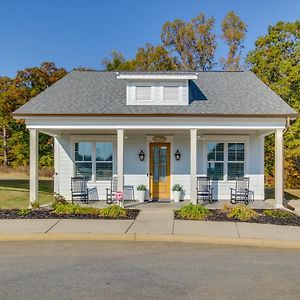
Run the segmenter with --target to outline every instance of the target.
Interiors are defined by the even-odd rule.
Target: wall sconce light
[[[181,152],[180,154],[179,150],[177,150],[174,155],[175,155],[175,159],[178,161],[179,161],[181,157]]]
[[[140,161],[144,161],[145,157],[145,154],[142,149],[139,154],[139,157]]]

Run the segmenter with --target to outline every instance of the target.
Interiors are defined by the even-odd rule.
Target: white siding
[[[144,133],[131,133],[128,130],[125,134],[124,147],[124,186],[133,186],[135,192],[138,185],[141,184],[149,185],[149,178],[146,173],[149,173],[149,141],[150,137]],[[190,195],[190,166],[189,131],[179,133],[175,133],[170,137],[171,147],[171,185],[178,183],[183,185],[184,189],[184,199],[189,199]],[[73,159],[73,143],[70,139],[69,134],[55,139],[55,168],[56,174],[55,190],[70,200],[70,179],[73,175],[74,164]],[[263,158],[264,144],[264,140],[261,136],[252,134],[248,137],[247,158],[247,171],[246,175],[250,177],[250,189],[255,191],[255,200],[264,200],[264,162]],[[214,199],[225,200],[229,200],[230,191],[230,187],[234,187],[235,181],[224,181],[220,182],[213,182],[214,191]],[[198,175],[206,175],[205,140],[199,139],[197,143],[197,171]],[[88,182],[89,187],[97,187],[98,193],[101,200],[105,200],[105,188],[110,186],[110,181],[103,181],[99,182]],[[144,151],[146,156],[145,161],[141,162],[138,156],[140,149]],[[175,161],[174,154],[177,149],[181,152],[181,160]],[[114,159],[114,174],[116,174],[116,162]],[[114,142],[114,157],[116,157],[116,146]],[[158,136],[161,133],[156,132]]]
[[[55,137],[55,144],[57,148],[55,159],[55,163],[56,169],[55,171],[56,175],[56,180],[57,182],[55,186],[56,192],[64,196],[68,199],[72,198],[71,197],[71,193],[70,188],[71,190],[70,182],[73,175],[73,169],[74,165],[72,159],[71,146],[70,142],[69,135],[63,135],[60,137]]]

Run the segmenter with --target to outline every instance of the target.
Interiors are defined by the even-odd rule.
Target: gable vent
[[[164,101],[170,102],[179,101],[179,86],[164,86]]]
[[[151,86],[136,86],[136,101],[151,101]]]

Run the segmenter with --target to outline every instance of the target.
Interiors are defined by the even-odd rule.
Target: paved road
[[[234,247],[173,243],[119,242],[87,241],[65,242],[58,241],[51,242],[0,242],[0,299],[33,299],[169,299],[299,299],[300,292],[300,251]]]

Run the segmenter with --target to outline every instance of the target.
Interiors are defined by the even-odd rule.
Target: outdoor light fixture
[[[142,149],[139,154],[139,157],[140,161],[144,161],[145,157],[145,154]]]
[[[175,158],[178,162],[179,161],[181,157],[181,154],[178,149],[175,153]]]

